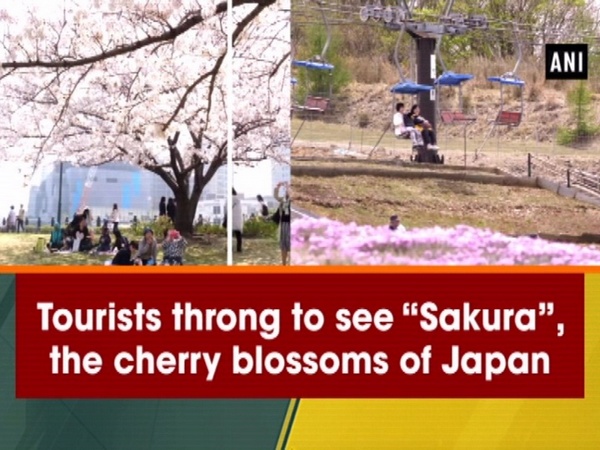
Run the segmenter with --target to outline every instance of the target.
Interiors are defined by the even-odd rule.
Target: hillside
[[[500,129],[500,134],[503,140],[546,142],[553,142],[558,128],[575,124],[567,100],[567,93],[563,90],[556,90],[552,88],[543,88],[536,84],[531,87],[526,87],[524,92],[525,106],[523,123],[519,127],[508,132]],[[367,129],[382,130],[391,121],[393,101],[403,101],[409,105],[414,101],[412,96],[396,97],[389,93],[389,84],[365,84],[353,83],[341,90],[332,100],[332,110],[322,118],[326,121],[358,127],[362,114],[368,119]],[[468,128],[468,137],[483,136],[488,129],[488,121],[496,115],[499,109],[499,90],[491,87],[475,87],[465,86],[463,100],[466,111],[478,117],[478,122]],[[458,97],[456,90],[446,89],[442,94],[441,103],[453,109],[457,109]],[[518,96],[509,94],[505,109],[519,108]],[[453,136],[462,136],[462,127],[445,127],[443,132]],[[594,113],[598,116],[598,95],[594,95]]]

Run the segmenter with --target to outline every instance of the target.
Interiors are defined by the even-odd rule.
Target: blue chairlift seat
[[[308,95],[303,106],[297,106],[296,110],[323,113],[328,109],[330,101],[329,98],[313,96]],[[332,71],[334,70],[335,66],[324,62],[314,61],[309,61],[295,60],[291,63],[295,66],[311,70]]]
[[[493,122],[497,125],[506,125],[510,127],[517,126],[521,123],[522,117],[522,111],[505,111],[501,110],[496,118]],[[488,81],[497,83],[504,85],[519,87],[521,90],[525,85],[525,81],[516,76],[511,73],[506,73],[505,75],[499,76],[488,77]]]
[[[501,76],[496,76],[488,77],[488,81],[502,84],[503,85],[508,85],[520,87],[524,87],[525,81],[509,73],[510,74],[505,74]]]
[[[306,61],[294,60],[292,64],[297,67],[300,67],[312,70],[317,70],[330,71],[334,70],[334,65],[322,62],[314,61]]]
[[[469,74],[463,74],[447,71],[435,80],[434,85],[450,87],[461,87],[462,84],[473,79],[475,75]],[[462,123],[463,124],[471,123],[476,121],[476,117],[466,115],[461,111],[449,111],[445,110],[440,112],[440,117],[443,123],[448,124]]]
[[[407,79],[406,81],[398,83],[389,90],[394,94],[400,94],[415,95],[422,92],[427,92],[432,90],[433,86],[426,85],[415,83]]]
[[[459,86],[464,82],[472,80],[475,76],[471,74],[460,74],[449,71],[444,73],[436,80],[435,80],[434,84],[444,86]]]

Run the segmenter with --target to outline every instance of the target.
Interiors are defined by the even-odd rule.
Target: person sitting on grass
[[[108,226],[104,226],[102,229],[100,238],[99,239],[99,243],[97,249],[97,253],[110,253],[111,251],[111,237],[110,235]]]
[[[147,265],[156,265],[158,249],[158,245],[156,240],[154,236],[154,231],[147,227],[144,231],[144,238],[140,241],[138,250],[135,258],[136,264]]]
[[[54,228],[51,234],[49,243],[47,245],[48,250],[52,253],[59,251],[63,249],[65,245],[65,239],[64,232],[59,223],[54,225]]]
[[[115,240],[112,250],[114,251],[112,252],[117,252],[125,247],[129,245],[126,238],[123,237],[119,229],[115,229],[117,230],[114,230]]]
[[[93,235],[91,231],[88,227],[88,223],[85,217],[81,217],[77,225],[71,233],[68,240],[69,244],[68,245],[73,252],[87,252],[91,251],[94,247],[93,242]]]
[[[77,234],[80,229],[81,222],[85,220],[84,214],[75,213],[72,220],[67,224],[65,232],[65,246],[64,250],[74,250],[74,246],[77,239]],[[74,251],[78,251],[78,248]],[[78,243],[81,241],[79,239]]]
[[[183,265],[183,259],[187,245],[187,242],[177,230],[170,230],[162,244],[163,252],[163,265]]]
[[[124,247],[120,249],[114,257],[111,264],[109,260],[107,265],[125,266],[129,266],[134,265],[134,261],[133,257],[138,250],[138,245],[137,241],[133,240],[128,244],[125,239]]]

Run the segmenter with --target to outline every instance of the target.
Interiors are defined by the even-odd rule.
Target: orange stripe
[[[239,274],[367,274],[371,273],[394,274],[417,274],[421,273],[434,274],[554,274],[568,273],[573,274],[600,273],[600,266],[186,266],[182,267],[172,266],[136,267],[96,266],[0,266],[0,274],[146,274],[214,274],[218,273]]]

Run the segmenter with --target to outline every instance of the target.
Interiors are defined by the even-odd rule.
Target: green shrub
[[[226,228],[221,225],[207,224],[202,224],[204,225],[199,225],[195,227],[195,232],[199,234],[211,235],[218,236],[226,236],[227,232]]]
[[[593,104],[592,94],[586,83],[580,82],[568,95],[568,101],[571,111],[576,123],[574,128],[559,128],[557,135],[557,144],[566,146],[584,142],[590,138],[596,136],[600,131],[598,126],[594,125],[595,120],[594,113],[592,108]]]
[[[272,221],[265,221],[261,219],[253,219],[245,222],[244,225],[243,234],[245,238],[276,238],[278,226]],[[214,225],[204,224],[195,228],[195,232],[199,234],[226,237],[228,230],[220,225]]]
[[[160,216],[157,220],[149,222],[142,222],[132,223],[130,229],[132,234],[140,237],[143,233],[144,229],[148,228],[152,230],[154,234],[158,239],[162,239],[166,231],[173,229],[173,224],[170,219],[166,216]]]
[[[325,57],[326,62],[332,64],[335,68],[332,72],[321,70],[316,70],[298,69],[295,75],[298,81],[297,87],[294,89],[296,100],[302,105],[307,95],[315,95],[328,96],[330,88],[333,94],[337,94],[345,87],[349,84],[352,79],[352,75],[347,66],[345,59],[340,50],[344,43],[343,38],[339,30],[334,28],[331,33],[331,39],[329,48]],[[327,31],[323,24],[314,24],[309,26],[305,35],[306,40],[300,44],[296,58],[303,60],[310,59],[320,54],[327,39]]]
[[[267,221],[260,219],[245,221],[243,233],[244,237],[251,238],[275,238],[277,235],[278,225],[271,221]]]

